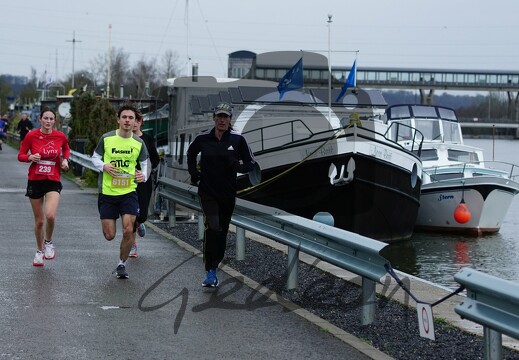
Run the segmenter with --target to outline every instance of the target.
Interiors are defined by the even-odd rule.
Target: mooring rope
[[[395,272],[389,264],[385,264],[384,266],[386,270],[395,280],[400,287],[409,295],[414,299],[416,303],[428,304],[432,307],[441,303],[445,301],[451,297],[458,294],[466,288],[462,285],[457,289],[453,292],[440,299],[433,303],[429,303],[424,301],[420,301],[405,285],[399,278]]]

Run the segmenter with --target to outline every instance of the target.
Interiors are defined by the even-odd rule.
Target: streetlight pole
[[[331,117],[331,64],[331,32],[332,14],[328,14],[328,22],[327,20],[328,26],[328,68],[329,72],[328,81],[328,121],[330,121]]]
[[[75,71],[74,67],[75,63],[75,43],[77,42],[81,42],[80,40],[76,40],[75,35],[75,31],[73,31],[73,36],[72,40],[67,40],[67,42],[72,42],[73,47],[72,62],[72,77],[71,88],[74,89],[75,87]]]
[[[111,32],[112,26],[113,25],[109,24],[109,39],[108,56],[108,60],[107,79],[107,85],[106,87],[107,91],[106,96],[108,99],[110,95],[111,67]]]

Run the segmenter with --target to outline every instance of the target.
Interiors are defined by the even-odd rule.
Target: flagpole
[[[328,22],[327,20],[328,26],[328,68],[329,72],[328,81],[328,121],[332,120],[331,119],[331,42],[330,40],[331,36],[331,32],[332,14],[328,14]]]

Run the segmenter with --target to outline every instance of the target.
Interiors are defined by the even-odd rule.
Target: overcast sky
[[[44,71],[61,78],[71,73],[73,65],[75,70],[91,69],[90,62],[100,54],[106,55],[110,44],[130,55],[130,64],[142,58],[159,60],[166,49],[178,53],[178,63],[183,74],[190,74],[191,61],[199,64],[199,75],[227,76],[227,54],[239,50],[249,50],[257,53],[279,50],[318,50],[327,56],[329,28],[331,36],[332,65],[351,66],[355,55],[347,51],[359,50],[357,66],[502,70],[519,70],[519,1],[511,0],[433,0],[364,0],[360,1],[330,0],[187,0],[150,0],[146,1],[124,0],[3,0],[0,6],[0,74],[8,74],[29,76],[32,67],[40,74]],[[330,29],[327,22],[329,14],[333,15]],[[75,32],[75,52],[72,41]]]

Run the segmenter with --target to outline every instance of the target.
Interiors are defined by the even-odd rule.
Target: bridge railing
[[[455,307],[455,312],[464,318],[484,326],[484,337],[485,359],[490,360],[503,359],[502,348],[502,333],[519,340],[519,284],[505,280],[465,267],[458,272],[453,278],[467,289],[467,297]]]

